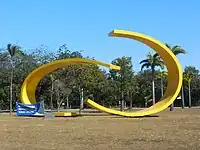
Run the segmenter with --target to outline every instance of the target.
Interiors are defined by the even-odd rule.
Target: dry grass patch
[[[29,150],[36,149],[49,150],[53,149],[62,150],[66,149],[69,150],[112,150],[110,149],[119,150],[163,150],[172,149],[179,150],[200,149],[200,109],[176,109],[173,113],[167,110],[156,115],[160,117],[132,118],[125,118],[113,116],[90,116],[71,118],[56,118],[52,119],[34,118],[11,117],[7,115],[0,115],[0,149],[8,150],[11,149]]]

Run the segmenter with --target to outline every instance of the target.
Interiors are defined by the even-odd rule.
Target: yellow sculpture
[[[21,96],[20,94],[21,102],[24,104],[35,104],[36,102],[35,95],[35,91],[38,84],[41,79],[47,74],[59,68],[65,68],[69,66],[71,64],[81,64],[86,63],[102,65],[102,66],[107,67],[111,69],[114,69],[119,70],[120,68],[121,67],[110,64],[105,63],[98,61],[86,59],[78,58],[69,58],[71,59],[66,59],[58,60],[45,64],[37,68],[30,73],[25,80],[22,86],[21,91]],[[56,116],[74,116],[78,115],[76,113],[68,112],[58,112],[57,111]]]
[[[88,104],[94,108],[98,109],[107,113],[123,116],[131,117],[152,115],[159,112],[165,109],[172,104],[178,95],[181,89],[182,83],[182,70],[180,65],[176,57],[171,50],[167,48],[164,44],[153,38],[139,33],[121,30],[114,30],[108,35],[118,37],[123,37],[133,39],[143,43],[150,47],[158,53],[163,60],[167,68],[168,72],[168,84],[167,89],[164,95],[161,100],[154,105],[146,109],[135,112],[123,112],[107,108],[100,105],[91,100],[90,99],[86,100],[87,104]],[[59,60],[45,64],[39,67],[29,74],[25,80],[22,86],[21,93],[21,99],[22,103],[27,104],[31,104],[35,103],[35,92],[37,85],[42,78],[47,74],[59,68],[63,68],[69,66],[67,65],[73,64],[88,63],[101,65],[109,68],[119,70],[121,67],[110,64],[107,64],[102,62],[86,59],[76,58],[67,59]],[[61,112],[56,114],[56,116],[72,116],[74,113],[67,113]]]

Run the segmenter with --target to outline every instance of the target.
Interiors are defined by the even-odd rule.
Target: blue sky
[[[38,47],[43,44],[47,46],[50,51],[56,51],[60,45],[65,44],[72,50],[83,50],[84,57],[85,56],[95,57],[95,59],[109,63],[115,58],[125,56],[131,56],[132,58],[134,70],[139,71],[140,67],[139,62],[146,57],[144,56],[151,50],[146,46],[138,42],[132,40],[119,38],[109,37],[108,33],[114,29],[130,30],[136,32],[140,32],[151,36],[165,43],[166,42],[172,45],[178,44],[187,50],[188,54],[178,56],[178,58],[183,67],[187,65],[193,65],[200,69],[200,64],[198,59],[200,59],[199,49],[200,37],[200,1],[196,0],[190,1],[182,0],[156,0],[152,1],[142,0],[139,1],[133,0],[120,1],[108,0],[95,1],[89,0],[80,1],[76,0],[72,1],[66,0],[53,1],[45,0],[36,0],[32,1],[22,0],[15,1],[7,0],[2,0],[0,3],[0,16],[1,20],[0,31],[0,47],[5,47],[9,42],[13,43],[17,43],[23,47],[27,51]]]

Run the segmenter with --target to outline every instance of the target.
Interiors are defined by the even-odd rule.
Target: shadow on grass
[[[153,115],[141,116],[137,117],[127,116],[123,116],[112,114],[107,114],[101,113],[97,114],[99,113],[91,114],[87,113],[89,114],[82,114],[79,116],[104,116],[109,117],[110,116],[112,118],[151,118],[160,117],[157,115]]]
[[[92,114],[88,113],[86,114],[82,114],[79,116],[110,116],[110,114],[98,113],[90,113]]]
[[[153,115],[141,116],[137,117],[133,116],[135,117],[131,116],[124,116],[112,114],[102,113],[81,113],[83,114],[79,114],[72,116],[55,116],[51,117],[39,116],[18,116],[14,115],[11,117],[22,118],[35,118],[46,119],[61,118],[70,118],[85,117],[96,117],[94,116],[98,117],[100,116],[101,117],[119,118],[151,118],[160,117],[157,115]]]
[[[124,117],[129,118],[151,118],[160,117],[157,115],[147,115],[149,116],[144,116],[132,117],[128,117],[124,116]]]

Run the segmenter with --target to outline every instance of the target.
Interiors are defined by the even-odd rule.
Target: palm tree
[[[12,97],[13,91],[13,77],[14,71],[13,58],[15,55],[15,54],[19,47],[15,45],[9,44],[7,46],[7,51],[8,51],[11,58],[10,61],[11,65],[11,69],[10,84],[10,115],[12,115],[12,105],[13,101],[12,103],[13,95]]]
[[[163,97],[164,93],[164,89],[163,78],[164,80],[167,76],[167,72],[163,70],[160,72],[159,71],[158,78],[160,78],[161,90],[161,97]]]
[[[147,69],[150,68],[152,73],[152,88],[153,102],[153,106],[155,103],[155,83],[154,79],[155,75],[155,69],[156,67],[160,67],[163,68],[163,64],[164,64],[162,60],[160,59],[159,55],[156,54],[158,53],[152,54],[149,52],[146,57],[148,58],[143,60],[139,63],[142,64],[141,69],[142,70],[146,67]]]
[[[181,47],[182,46],[177,45],[173,46],[173,47],[166,43],[165,45],[175,54],[173,55],[177,55],[176,56],[180,54],[186,54],[187,53],[186,50]]]
[[[181,93],[182,104],[182,108],[183,110],[185,106],[184,93],[184,89],[182,84]]]
[[[180,54],[186,54],[187,53],[186,50],[181,47],[182,46],[177,45],[173,46],[173,47],[166,43],[166,45],[165,43],[166,47],[168,47],[174,54],[176,56]],[[172,103],[172,105],[170,106],[170,110],[171,112],[174,108],[174,103]],[[182,106],[183,104],[183,97],[182,99]]]
[[[193,73],[191,72],[186,72],[188,73],[184,73],[184,82],[185,80],[188,85],[188,89],[189,101],[189,108],[191,108],[191,82],[193,78]]]

